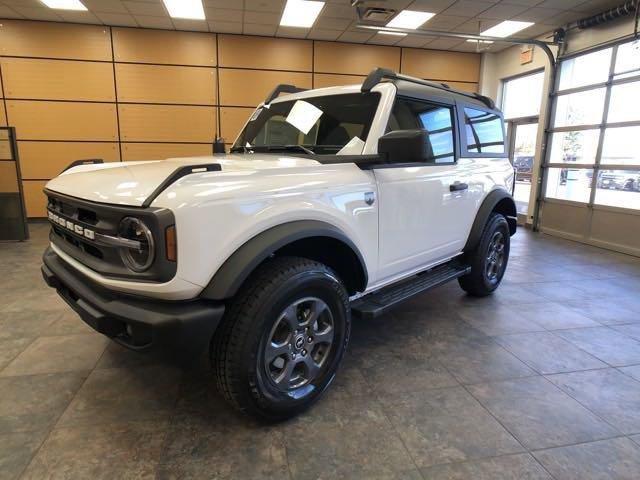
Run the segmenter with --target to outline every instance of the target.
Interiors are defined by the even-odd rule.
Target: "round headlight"
[[[133,248],[121,247],[119,251],[121,258],[126,266],[131,270],[135,272],[142,272],[146,270],[150,267],[154,260],[155,250],[153,236],[148,227],[139,219],[132,217],[126,217],[120,223],[118,231],[119,237],[134,241],[139,242],[139,248]]]

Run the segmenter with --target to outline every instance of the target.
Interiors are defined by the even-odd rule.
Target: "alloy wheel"
[[[267,373],[272,381],[280,390],[287,391],[299,388],[310,383],[321,375],[329,357],[332,349],[334,337],[334,320],[330,309],[324,301],[316,297],[307,297],[293,302],[282,311],[269,334],[264,352],[264,363]]]

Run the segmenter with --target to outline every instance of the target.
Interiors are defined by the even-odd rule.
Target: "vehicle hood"
[[[283,170],[294,172],[323,166],[318,161],[300,157],[253,153],[255,154],[234,154],[198,157],[176,158],[155,161],[117,162],[94,165],[83,165],[72,168],[47,183],[46,189],[63,194],[96,202],[134,206],[141,206],[150,195],[174,172],[181,167],[202,165],[216,163],[221,166],[221,171],[194,173],[182,178],[193,181],[200,177],[239,175],[248,175],[255,173],[282,175]],[[179,183],[183,179],[175,181]]]

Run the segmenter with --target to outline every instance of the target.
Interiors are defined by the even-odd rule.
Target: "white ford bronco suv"
[[[184,353],[209,351],[217,384],[224,397],[240,410],[265,419],[277,420],[296,415],[314,402],[332,382],[348,344],[352,314],[367,319],[381,314],[398,302],[455,278],[469,295],[486,296],[499,286],[507,265],[511,235],[516,231],[516,209],[511,193],[515,176],[505,150],[503,118],[489,98],[376,68],[361,85],[306,90],[282,84],[253,112],[228,154],[154,161],[74,165],[46,185],[51,232],[42,270],[46,282],[95,330],[134,350]]]

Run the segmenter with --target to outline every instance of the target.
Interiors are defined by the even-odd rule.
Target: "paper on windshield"
[[[340,149],[337,153],[337,155],[357,155],[361,154],[363,149],[365,145],[365,142],[361,140],[358,136],[354,136],[351,140]]]
[[[309,103],[302,100],[297,100],[287,116],[286,122],[292,125],[306,135],[316,123],[323,113],[320,109]]]

